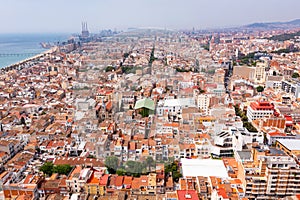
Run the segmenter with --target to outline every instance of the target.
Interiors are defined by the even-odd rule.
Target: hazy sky
[[[75,33],[81,31],[81,22],[87,20],[90,32],[97,32],[102,29],[125,29],[129,27],[158,27],[174,29],[186,28],[190,29],[194,27],[197,29],[234,26],[256,22],[285,21],[292,20],[300,17],[299,9],[300,5],[300,0],[0,0],[0,33],[51,32],[70,32]]]

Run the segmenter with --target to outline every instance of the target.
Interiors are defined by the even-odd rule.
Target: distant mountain
[[[300,19],[298,19],[291,21],[287,22],[288,24],[292,24],[295,25],[300,26]]]
[[[272,29],[289,28],[300,28],[300,19],[296,19],[291,21],[285,22],[276,22],[258,23],[254,23],[244,26],[244,28],[259,29]]]

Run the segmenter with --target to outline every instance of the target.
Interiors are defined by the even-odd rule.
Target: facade
[[[224,84],[225,74],[225,70],[221,68],[220,68],[216,70],[214,75],[213,78],[214,83],[220,84]]]
[[[182,109],[185,108],[192,107],[196,107],[195,103],[193,98],[180,98],[178,99],[166,99],[159,102],[158,103],[157,107],[156,112],[158,116],[162,116],[166,114],[175,116],[182,113]]]
[[[267,88],[271,88],[275,90],[276,91],[280,91],[282,87],[282,80],[284,79],[283,76],[267,76],[265,84],[266,89]]]
[[[266,67],[266,63],[262,63],[260,62],[258,63],[257,63],[255,68],[254,75],[254,82],[260,84],[264,83],[266,78],[266,73],[265,71]]]
[[[299,81],[289,80],[283,80],[281,84],[281,87],[282,91],[283,91],[287,93],[292,94],[294,97],[299,98],[300,96],[300,83]]]
[[[122,109],[127,110],[129,109],[133,109],[134,108],[135,100],[134,92],[125,92],[122,94],[121,105]]]
[[[214,144],[212,147],[211,153],[213,157],[221,158],[222,157],[232,157],[233,155],[233,142],[232,144],[233,135],[228,131],[222,131],[215,136],[214,140]]]
[[[210,101],[210,96],[207,94],[199,94],[197,98],[197,106],[200,111],[205,113],[208,114]]]
[[[270,115],[274,114],[274,105],[268,102],[251,102],[247,109],[247,116],[250,122],[254,120],[263,118]]]
[[[264,150],[259,147],[252,150],[252,156],[253,161],[249,161],[239,162],[239,172],[238,176],[243,182],[245,189],[246,187],[245,197],[251,200],[262,199],[277,199],[281,198],[285,196],[292,196],[300,192],[300,171],[299,164],[296,163],[294,159],[286,154],[282,151],[277,149],[271,148],[267,150]]]

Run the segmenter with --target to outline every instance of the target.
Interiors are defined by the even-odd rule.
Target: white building
[[[182,158],[180,161],[182,165],[182,171],[183,177],[196,177],[200,176],[209,177],[209,176],[222,177],[227,178],[228,176],[226,168],[222,160],[200,159],[188,159]]]
[[[197,98],[197,105],[198,109],[206,114],[208,114],[209,105],[210,101],[210,95],[208,94],[199,94]]]
[[[158,102],[157,113],[158,116],[162,116],[165,114],[169,114],[174,115],[183,113],[182,112],[182,108],[195,107],[196,107],[193,98],[181,98],[177,99],[166,99],[162,101]]]
[[[257,63],[255,68],[254,75],[254,81],[257,83],[264,83],[266,78],[266,74],[265,69],[267,66],[267,64],[265,63]]]
[[[254,120],[263,118],[274,114],[274,105],[268,102],[251,102],[247,109],[247,116],[250,122]]]
[[[214,139],[214,144],[211,149],[211,152],[212,156],[220,158],[221,157],[229,157],[233,156],[233,148],[232,139],[233,137],[231,133],[230,133],[228,129],[227,131],[223,131],[217,134]]]
[[[267,79],[265,84],[266,88],[271,88],[275,90],[276,91],[280,91],[282,87],[282,81],[284,78],[284,76],[267,76]]]

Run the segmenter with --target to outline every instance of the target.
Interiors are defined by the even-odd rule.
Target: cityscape
[[[95,32],[91,31],[89,21],[78,22],[78,32],[64,36],[54,36],[57,40],[33,42],[36,46],[26,49],[26,42],[23,51],[10,52],[1,46],[0,57],[12,59],[13,63],[3,62],[4,67],[0,68],[0,200],[183,200],[278,200],[300,200],[300,19],[292,19],[288,21],[272,22],[256,22],[232,27],[203,29],[193,28],[188,29],[150,28],[106,29]]]

